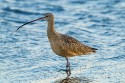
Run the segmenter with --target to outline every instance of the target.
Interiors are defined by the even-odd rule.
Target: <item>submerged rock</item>
[[[60,79],[54,83],[89,83],[92,82],[88,79],[84,77],[78,77],[80,78],[76,77],[72,77],[70,78]]]
[[[68,79],[64,79],[59,83],[80,83],[80,80],[76,78],[66,78]]]

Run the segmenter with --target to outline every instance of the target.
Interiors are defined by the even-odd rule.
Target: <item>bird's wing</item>
[[[83,44],[74,38],[63,34],[61,34],[61,41],[64,41],[62,42],[65,48],[63,49],[66,49],[70,51],[78,54],[78,55],[81,54],[90,54],[96,52],[95,50],[97,49],[93,48],[92,48],[88,46]]]

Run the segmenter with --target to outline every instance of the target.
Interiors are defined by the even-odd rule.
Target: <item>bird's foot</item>
[[[59,71],[65,71],[66,72],[68,70],[64,69],[60,69]]]
[[[70,69],[66,69],[67,77],[68,79],[71,74],[71,70]]]
[[[67,64],[66,67],[67,79],[71,74],[70,64]]]
[[[61,69],[58,71],[65,71],[66,73],[71,72],[70,69]]]
[[[65,71],[67,75],[67,77],[68,79],[71,74],[71,70],[69,68],[67,69],[61,69],[58,71]]]

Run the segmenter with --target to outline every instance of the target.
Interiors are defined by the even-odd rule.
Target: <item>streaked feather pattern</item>
[[[62,56],[66,57],[66,56],[70,57],[74,56],[83,55],[90,54],[96,52],[96,49],[94,48],[92,48],[79,42],[79,41],[72,37],[62,34],[56,32],[56,35],[58,36],[52,36],[57,38],[53,38],[49,41],[53,41],[52,40],[54,41],[49,43],[51,43],[51,46],[54,52],[59,55]]]

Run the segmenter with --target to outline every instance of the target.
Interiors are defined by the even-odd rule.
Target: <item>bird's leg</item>
[[[66,67],[67,79],[71,74],[70,63],[69,62],[67,57],[66,56],[67,65],[66,63]]]

